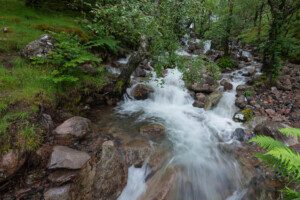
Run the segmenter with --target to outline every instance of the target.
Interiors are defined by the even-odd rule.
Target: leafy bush
[[[266,136],[256,136],[249,141],[254,142],[267,151],[263,154],[257,154],[257,157],[261,159],[265,163],[279,172],[282,176],[286,178],[289,183],[300,183],[300,154],[295,151],[289,147],[288,147],[283,143],[270,137]],[[300,129],[292,128],[284,128],[279,130],[283,135],[287,136],[291,136],[295,137],[300,138]],[[292,190],[287,187],[287,188],[283,190],[284,195],[286,199],[296,199],[300,198],[300,192]]]
[[[229,70],[233,69],[237,67],[237,64],[232,58],[225,56],[223,57],[219,59],[218,59],[217,63],[221,70]]]

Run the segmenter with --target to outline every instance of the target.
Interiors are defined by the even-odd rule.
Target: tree
[[[264,48],[263,63],[263,67],[262,69],[264,73],[268,75],[268,78],[271,84],[272,80],[277,77],[280,71],[281,44],[284,31],[284,29],[288,23],[290,18],[300,7],[300,2],[291,0],[268,0],[267,2],[270,8],[271,19],[269,32],[268,36],[268,40]]]

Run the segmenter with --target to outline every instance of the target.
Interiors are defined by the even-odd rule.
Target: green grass
[[[48,30],[56,32],[65,32],[77,34],[81,37],[86,37],[82,30],[78,26],[74,16],[65,14],[61,12],[56,12],[45,10],[38,10],[31,8],[25,6],[23,0],[0,0],[0,51],[4,52],[17,51],[23,48],[27,44],[31,41],[36,39]],[[2,31],[3,27],[8,27],[9,32],[5,33]]]

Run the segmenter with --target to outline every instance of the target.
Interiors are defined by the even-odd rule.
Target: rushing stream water
[[[223,92],[223,96],[219,103],[213,110],[207,111],[192,106],[194,100],[189,94],[182,79],[182,74],[176,69],[169,69],[167,75],[163,78],[153,78],[149,83],[155,90],[151,97],[146,100],[136,100],[126,99],[118,108],[118,113],[130,115],[140,113],[139,120],[156,119],[163,122],[167,130],[167,135],[173,146],[172,158],[165,168],[172,167],[177,167],[177,177],[174,190],[171,199],[186,200],[217,200],[221,199],[236,200],[241,199],[244,193],[241,183],[241,178],[239,166],[236,160],[219,149],[222,144],[230,144],[235,142],[232,138],[232,134],[236,128],[241,127],[241,124],[233,121],[232,117],[236,110],[234,103],[236,86],[245,82],[244,78],[239,71],[231,74],[234,88],[231,92]],[[128,183],[118,200],[135,200],[146,190],[145,178],[147,173],[142,169],[131,167],[129,171]]]

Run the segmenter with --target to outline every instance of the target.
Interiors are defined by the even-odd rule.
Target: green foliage
[[[257,156],[268,165],[272,167],[278,171],[281,175],[285,177],[291,182],[300,183],[300,154],[291,149],[281,142],[267,136],[256,136],[249,141],[256,143],[267,151],[265,154],[258,154]],[[299,136],[300,129],[290,128],[287,128],[279,130],[285,135],[290,136],[300,137]],[[300,193],[298,191],[294,191],[288,188],[283,190],[286,199],[293,199],[298,198]]]
[[[248,108],[243,110],[242,111],[242,112],[244,116],[246,121],[251,121],[249,120],[253,119],[254,115],[254,113],[252,109]]]
[[[247,97],[252,97],[253,95],[253,91],[251,90],[247,90],[244,92],[244,96]]]
[[[229,70],[233,69],[237,67],[237,64],[232,58],[225,56],[223,57],[219,59],[218,59],[217,63],[221,70]]]
[[[300,198],[300,192],[298,192],[289,188],[285,188],[283,191],[284,197],[284,199],[291,200],[299,200]]]

